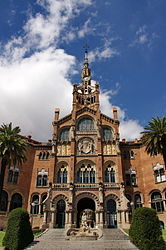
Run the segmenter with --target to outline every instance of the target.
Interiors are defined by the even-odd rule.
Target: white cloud
[[[71,111],[72,97],[72,86],[68,79],[70,74],[75,74],[75,58],[64,51],[60,49],[56,49],[56,45],[59,43],[62,33],[67,26],[70,20],[80,13],[81,9],[92,3],[91,0],[66,0],[62,1],[54,0],[38,0],[38,4],[42,5],[47,11],[47,15],[43,15],[38,12],[35,16],[31,16],[24,27],[25,35],[18,37],[13,37],[4,47],[0,59],[0,73],[1,77],[0,92],[0,124],[12,122],[16,125],[20,126],[22,130],[22,134],[26,135],[30,134],[35,138],[39,140],[46,140],[51,138],[51,122],[53,119],[54,108],[59,107],[61,110],[61,117],[67,114]],[[124,121],[125,115],[124,111],[119,108],[119,117],[122,122],[121,129],[123,137],[129,139],[133,139],[138,136],[139,125],[137,121]],[[92,50],[89,56],[92,62],[96,57],[100,60],[112,57],[119,52],[111,48],[111,42],[105,41],[103,49]],[[105,91],[101,93],[101,108],[104,113],[112,116],[112,105],[110,101],[110,96],[116,93],[116,91]],[[89,22],[87,20],[80,31],[79,36],[84,37],[89,28]],[[70,41],[74,38],[71,30],[70,36],[68,32]],[[132,130],[134,138],[131,138]],[[34,50],[33,54],[31,49]]]
[[[40,140],[45,140],[51,136],[50,132],[51,130],[51,122],[53,118],[54,107],[58,107],[62,110],[61,116],[65,115],[70,112],[72,99],[71,100],[72,87],[67,78],[68,73],[71,72],[72,65],[74,65],[74,57],[68,55],[62,50],[55,50],[50,48],[46,50],[35,54],[30,57],[24,59],[20,62],[13,64],[0,67],[1,80],[0,93],[0,104],[1,122],[8,123],[12,121],[15,125],[19,125],[22,129],[22,134],[31,134]]]
[[[118,54],[119,54],[117,50],[113,49],[114,48],[106,47],[108,48],[100,49],[98,48],[94,50],[89,52],[88,54],[89,62],[93,62],[98,60],[107,59],[112,57]]]
[[[40,140],[45,140],[50,137],[51,126],[51,122],[53,118],[53,111],[55,107],[60,107],[62,111],[61,116],[65,115],[70,112],[71,107],[72,91],[72,86],[68,79],[68,74],[76,73],[72,68],[75,62],[75,58],[67,54],[62,50],[54,48],[59,41],[61,33],[74,15],[79,14],[80,10],[90,4],[91,4],[91,0],[66,0],[62,1],[54,0],[38,0],[38,4],[42,5],[47,11],[47,15],[43,15],[38,13],[34,16],[30,16],[27,22],[23,28],[25,32],[23,36],[13,37],[4,47],[0,59],[0,72],[1,76],[0,95],[0,111],[1,115],[0,119],[0,123],[7,123],[12,121],[15,125],[19,125],[22,129],[22,134],[31,134],[36,138]],[[31,55],[31,48],[35,51]],[[26,53],[30,54],[27,58]]]
[[[89,18],[84,24],[82,27],[78,32],[78,37],[81,38],[85,37],[89,32],[92,32],[92,27],[91,29],[90,24],[91,20]]]
[[[120,139],[122,139],[124,138],[128,140],[133,140],[137,138],[140,138],[140,132],[144,131],[143,130],[143,127],[140,126],[139,121],[135,120],[131,120],[131,119],[126,121],[125,118],[125,111],[123,110],[119,107],[117,107],[118,111],[118,118],[120,121]],[[111,91],[104,91],[106,92],[101,92],[100,100],[101,106],[101,111],[105,114],[111,117],[113,117],[113,113],[112,110],[113,106],[110,99],[113,94],[116,94],[116,91],[115,93]]]
[[[151,48],[152,44],[153,44],[155,39],[158,38],[157,34],[155,33],[150,33],[150,31],[149,31],[147,26],[146,25],[142,25],[144,26],[139,27],[135,34],[136,38],[135,39],[130,45],[132,47],[136,45],[138,46],[139,45],[145,45],[149,48]]]

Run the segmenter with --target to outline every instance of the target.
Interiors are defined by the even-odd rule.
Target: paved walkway
[[[101,239],[93,241],[75,241],[65,240],[65,230],[63,229],[50,229],[40,237],[36,239],[35,240],[28,248],[25,249],[30,250],[81,250],[134,250],[138,249],[129,241],[129,237],[122,232],[121,230],[117,229],[104,229],[103,236]]]

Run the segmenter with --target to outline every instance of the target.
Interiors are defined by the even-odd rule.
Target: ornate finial
[[[87,63],[88,63],[88,53],[89,45],[88,47],[87,42],[83,47],[85,50],[84,62]]]

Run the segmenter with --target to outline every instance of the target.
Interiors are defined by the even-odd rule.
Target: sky
[[[100,83],[100,95],[101,111],[107,115],[112,116],[112,107],[117,107],[120,121],[120,139],[133,140],[140,137],[140,133],[152,118],[157,116],[162,117],[166,115],[166,17],[166,0],[63,0],[0,0],[0,124],[12,122],[14,126],[20,126],[23,135],[31,135],[35,140],[46,141],[52,137],[52,122],[55,108],[60,108],[61,118],[71,112],[72,104],[72,83],[80,83],[84,54],[84,45],[89,44],[88,54],[93,80]]]

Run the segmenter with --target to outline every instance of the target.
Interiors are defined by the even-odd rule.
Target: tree
[[[29,244],[33,241],[34,238],[31,226],[29,220],[29,215],[27,211],[21,208],[16,208],[11,211],[8,219],[6,232],[3,240],[3,244],[6,248],[4,249],[15,250],[19,250],[23,249]]]
[[[0,201],[1,199],[4,181],[5,172],[7,167],[10,167],[13,163],[14,167],[16,165],[21,165],[26,159],[26,150],[27,144],[25,140],[19,135],[20,131],[21,131],[19,127],[12,128],[12,123],[8,124],[3,124],[0,128],[0,158],[1,162],[0,177]]]
[[[142,207],[141,208],[137,208],[134,212],[131,225],[129,232],[129,235],[132,242],[141,250],[164,250],[165,248],[165,243],[162,237],[162,232],[160,226],[160,222],[157,216],[157,214],[155,210],[150,208]]]
[[[144,129],[146,130],[142,132],[143,136],[142,135],[143,143],[146,147],[146,151],[149,155],[154,156],[158,154],[161,154],[163,157],[164,163],[166,168],[166,117],[161,118],[157,117],[158,118],[152,118],[152,119]]]

